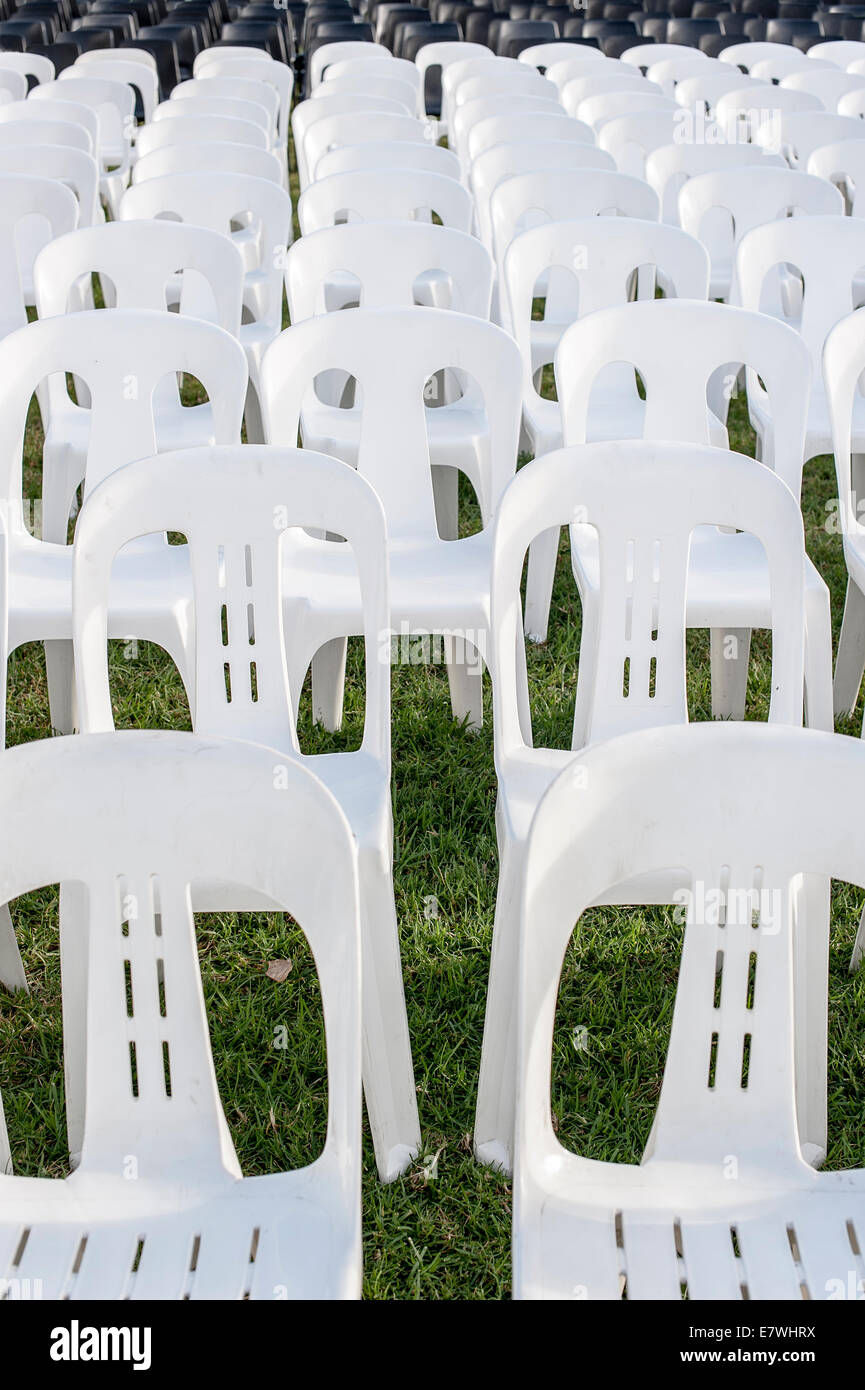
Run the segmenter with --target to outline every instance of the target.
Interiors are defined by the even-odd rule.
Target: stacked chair
[[[513,1175],[513,1291],[516,1298],[828,1298],[865,1241],[865,1169],[821,1173],[828,1146],[827,994],[833,876],[865,889],[865,842],[856,813],[865,749],[833,726],[856,709],[865,668],[865,527],[858,502],[865,446],[865,49],[860,22],[836,9],[665,7],[355,3],[55,2],[0,20],[0,421],[4,717],[9,656],[28,641],[44,644],[52,738],[0,754],[0,984],[29,988],[16,897],[59,882],[68,1178],[16,1177],[0,1103],[0,1280],[38,1275],[49,1298],[359,1298],[363,1104],[380,1182],[397,1182],[423,1151],[394,889],[390,660],[400,635],[441,640],[453,718],[469,734],[492,716],[499,873],[474,1137],[475,1160]],[[194,912],[290,912],[309,940],[320,984],[327,1043],[327,1138],[314,1163],[267,1177],[245,1176],[220,1102],[196,948]],[[567,1151],[554,1132],[549,1084],[559,981],[575,921],[592,908],[685,905],[672,1029],[655,1121],[640,1165],[595,1161]],[[116,638],[156,642],[178,667],[192,730],[115,731],[107,643]],[[569,749],[548,746],[533,732],[532,649],[547,641],[556,573],[582,614]],[[830,590],[804,548],[802,469],[833,451],[848,588],[833,683]],[[343,723],[350,638],[364,650],[363,735],[355,751],[304,752],[297,729],[309,677],[314,722],[335,734]],[[693,631],[709,632],[712,722],[688,723],[687,656]],[[746,718],[752,632],[772,634],[767,722]],[[29,525],[23,485],[35,398],[43,426],[41,526]],[[731,400],[745,392],[757,458],[731,448]],[[728,1155],[740,1157],[740,1182],[724,1180]],[[864,913],[851,968],[865,955]]]

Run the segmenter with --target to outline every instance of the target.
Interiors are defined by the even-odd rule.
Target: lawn
[[[378,1183],[367,1129],[364,1144],[365,1294],[371,1298],[497,1299],[509,1295],[511,1184],[472,1160],[471,1138],[496,887],[495,784],[488,681],[483,731],[470,734],[451,719],[446,676],[440,664],[393,667],[393,776],[395,823],[395,883],[406,994],[424,1142],[422,1155],[405,1176],[387,1188]],[[218,1078],[226,1115],[245,1173],[269,1172],[312,1159],[323,1140],[326,1106],[324,1043],[316,977],[304,939],[290,919],[263,915],[198,917],[198,940]],[[561,1141],[591,1157],[637,1163],[649,1132],[670,1027],[681,934],[667,909],[597,910],[566,956],[554,1050],[553,1110]],[[19,901],[13,909],[31,989],[30,996],[0,994],[0,1081],[17,1173],[59,1177],[66,1171],[57,892],[49,888]],[[847,967],[863,895],[837,885],[833,905],[830,999],[830,1167],[865,1163],[865,1051],[862,1031],[865,976],[850,977]],[[569,746],[579,641],[579,606],[562,539],[548,643],[529,652],[536,740]],[[189,716],[181,683],[169,659],[153,646],[113,643],[110,658],[118,728],[189,728]],[[836,641],[846,578],[840,538],[824,525],[836,490],[832,460],[822,457],[806,465],[803,503],[809,552],[830,586]],[[42,648],[19,650],[10,661],[7,739],[11,745],[50,735]],[[330,736],[312,725],[308,689],[299,718],[302,747],[310,752],[356,745],[363,709],[362,666],[352,646],[343,732]],[[699,632],[689,638],[689,701],[693,719],[709,718],[708,639]],[[754,637],[748,716],[764,720],[767,713],[768,644]],[[35,416],[27,437],[26,495],[38,498],[40,430]],[[731,445],[754,452],[743,398],[731,404]],[[281,984],[267,977],[268,962],[289,959],[293,968]],[[859,735],[862,707],[838,729]],[[463,498],[463,521],[473,525],[472,498]]]

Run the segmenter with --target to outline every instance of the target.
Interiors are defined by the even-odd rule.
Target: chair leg
[[[312,659],[312,693],[314,722],[321,725],[328,731],[335,732],[341,728],[343,710],[347,638],[335,638],[323,644]]]
[[[383,860],[380,845],[360,848],[360,879],[363,943],[363,1074],[365,1098],[374,1144],[379,1175],[383,1182],[391,1182],[407,1168],[420,1149],[421,1139],[409,1031],[407,1022],[391,865]]]
[[[712,699],[712,713],[714,718],[744,719],[745,709],[751,634],[751,629],[712,629],[710,640],[710,660]]]
[[[453,467],[438,465],[432,467],[432,480],[437,530],[442,540],[457,540],[459,535],[459,470]]]
[[[69,639],[44,641],[51,727],[54,732],[65,735],[73,732],[76,721],[76,702],[73,645]]]
[[[497,896],[474,1129],[474,1153],[479,1162],[510,1172],[512,1167],[515,1120],[516,1018],[517,976],[519,957],[519,924],[520,848],[512,845],[501,851]]]
[[[524,629],[528,639],[538,644],[547,640],[552,591],[554,582],[560,535],[560,528],[552,528],[541,533],[532,541],[529,550],[524,623]]]
[[[865,956],[865,908],[863,908],[851,957],[850,968],[850,973],[856,973],[860,967]]]
[[[476,647],[466,638],[445,633],[444,648],[453,717],[460,722],[466,721],[468,729],[481,729],[483,721],[483,671],[481,659]]]
[[[822,584],[806,588],[805,598],[805,682],[805,720],[807,727],[830,732],[834,732],[832,673],[832,633],[829,589]]]
[[[244,411],[244,421],[246,429],[247,443],[252,444],[262,444],[266,442],[263,420],[259,398],[254,383],[250,380],[248,385]]]
[[[835,668],[833,688],[833,700],[834,710],[837,715],[851,715],[857,702],[865,667],[865,597],[852,577],[848,577],[846,595]]]
[[[84,1134],[86,1089],[86,1004],[89,936],[86,888],[77,883],[61,883],[60,888],[60,949],[64,1051],[64,1073],[68,1144],[71,1166],[76,1167],[80,1160]]]
[[[795,1064],[797,1111],[800,1142],[805,1160],[817,1168],[824,1161],[827,1148],[827,1110],[828,978],[830,902],[830,881],[813,875],[806,875],[797,909],[794,930],[795,1008]]]
[[[29,992],[26,976],[8,904],[2,904],[0,908],[0,984],[11,992],[22,991]]]

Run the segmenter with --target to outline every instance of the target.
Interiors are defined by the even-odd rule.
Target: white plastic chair
[[[70,100],[88,107],[96,114],[98,126],[97,142],[94,150],[101,167],[101,191],[114,217],[123,190],[128,182],[131,159],[132,136],[135,125],[135,94],[133,88],[125,83],[101,77],[83,76],[73,68],[64,70],[55,83],[45,83],[33,89],[30,100]]]
[[[778,148],[779,127],[784,115],[788,113],[811,113],[825,110],[818,97],[806,92],[798,92],[778,86],[767,84],[765,88],[752,86],[725,93],[716,101],[715,114],[718,124],[725,130],[728,141],[747,140],[759,143],[770,149]]]
[[[429,221],[431,213],[436,213],[443,225],[467,232],[471,230],[473,211],[472,199],[467,189],[451,177],[414,168],[362,169],[318,179],[303,191],[298,202],[298,220],[303,235],[335,224],[342,214],[368,222],[401,221],[413,218]],[[381,251],[386,257],[387,245],[382,242]]]
[[[842,193],[851,217],[865,217],[865,130],[862,138],[858,140],[844,140],[819,146],[810,155],[807,166],[808,173],[832,182]]]
[[[839,104],[844,97],[865,91],[865,77],[859,77],[831,69],[812,72],[807,69],[796,71],[781,80],[781,88],[809,92],[818,97],[827,111],[839,111],[843,114],[854,115],[862,115],[861,109],[841,109]]]
[[[121,202],[120,219],[126,221],[168,216],[230,236],[233,222],[242,214],[252,219],[235,237],[247,268],[243,285],[243,315],[238,339],[246,354],[250,386],[244,415],[249,443],[263,443],[263,426],[260,413],[261,393],[261,366],[264,352],[282,330],[282,286],[286,249],[292,239],[292,207],[288,193],[272,181],[251,176],[209,172],[190,172],[149,179],[129,189]]]
[[[513,1153],[515,1086],[515,1007],[520,977],[520,886],[531,857],[533,815],[562,770],[582,765],[571,750],[532,746],[519,582],[527,551],[538,537],[580,517],[574,531],[596,536],[598,560],[592,579],[578,578],[582,596],[588,596],[593,620],[582,631],[572,749],[604,742],[627,731],[687,723],[685,643],[690,544],[707,523],[737,529],[739,535],[724,537],[733,549],[741,541],[761,547],[771,579],[771,602],[767,617],[774,637],[770,721],[795,725],[801,723],[804,535],[797,504],[782,481],[753,460],[727,451],[681,443],[632,441],[591,445],[553,452],[523,469],[505,493],[496,518],[491,593],[495,751],[498,790],[496,820],[500,870],[474,1139],[477,1158],[509,1170]],[[587,901],[676,902],[678,859],[653,875],[627,872],[600,885]]]
[[[754,228],[740,243],[736,258],[737,302],[750,309],[759,307],[767,278],[780,262],[794,267],[804,282],[804,293],[795,325],[812,357],[812,376],[804,450],[804,460],[832,451],[832,427],[821,372],[825,342],[833,327],[850,313],[854,302],[854,284],[865,272],[865,226],[860,219],[837,216],[784,219]],[[755,376],[748,374],[748,410],[756,430],[763,435],[774,428],[776,413]],[[854,453],[865,452],[865,403],[857,399],[851,425]]]
[[[800,875],[865,884],[860,827],[853,809],[865,770],[861,745],[824,734],[749,725],[734,728],[695,726],[635,734],[592,748],[550,788],[533,821],[521,884],[517,1021],[513,1292],[517,1299],[659,1300],[831,1300],[847,1289],[859,1246],[854,1232],[865,1217],[865,1176],[860,1169],[816,1174],[806,1163],[797,1131],[798,1079],[794,1039],[798,1039],[800,1004],[795,949],[802,931]],[[687,912],[673,1019],[660,1096],[648,1145],[639,1165],[593,1162],[565,1149],[553,1132],[550,1104],[550,1066],[559,973],[575,920],[621,873],[657,870],[674,863],[688,870]],[[723,921],[701,909],[701,893],[719,886],[728,908]],[[756,928],[750,910],[729,912],[731,902],[759,905]],[[826,971],[815,982],[826,1008]],[[813,1045],[825,1067],[826,1039]]]
[[[337,95],[362,95],[387,98],[398,103],[408,115],[418,116],[418,88],[396,76],[384,75],[384,70],[376,63],[374,71],[362,72],[335,78],[329,76],[331,69],[327,70],[327,77],[311,95],[314,100]]]
[[[863,91],[865,91],[865,76],[854,79],[861,85],[849,90],[839,98],[837,105],[838,114],[847,117],[855,117],[861,120],[865,114],[865,100],[863,100]]]
[[[455,93],[461,83],[477,75],[496,74],[503,76],[510,72],[524,71],[524,65],[520,65],[516,60],[497,56],[487,49],[480,53],[471,53],[471,45],[461,44],[461,54],[455,56],[453,61],[442,67],[441,76],[441,117],[438,123],[438,134],[450,134],[450,121],[453,114]]]
[[[434,173],[460,180],[460,163],[454,152],[429,141],[394,141],[382,140],[353,145],[346,145],[330,151],[319,159],[316,168],[317,179],[322,180],[333,174],[364,170],[410,168]]]
[[[349,76],[368,76],[376,79],[380,76],[386,76],[388,80],[398,80],[411,85],[418,96],[419,102],[417,114],[423,116],[422,93],[423,84],[420,70],[415,62],[405,59],[391,58],[388,70],[369,68],[369,61],[377,62],[379,57],[375,54],[371,60],[363,56],[341,60],[335,63],[328,64],[323,77],[323,84]]]
[[[99,197],[99,170],[93,157],[84,151],[61,145],[4,145],[0,142],[0,172],[5,174],[32,175],[59,181],[71,189],[78,202],[78,226],[90,226],[103,221],[103,214]]]
[[[646,73],[647,79],[661,88],[665,95],[675,96],[678,85],[684,79],[725,70],[720,68],[718,59],[711,59],[708,68],[705,62],[706,54],[700,54],[695,57],[687,53],[680,57],[663,59],[649,66]]]
[[[611,155],[593,145],[574,141],[552,140],[535,143],[527,141],[493,145],[476,158],[471,166],[470,177],[474,197],[480,238],[488,246],[492,247],[492,229],[489,210],[490,199],[496,187],[506,179],[518,174],[555,170],[574,170],[592,168],[615,172],[615,161]]]
[[[441,78],[442,104],[441,115],[437,122],[436,136],[448,134],[447,125],[446,88],[448,71],[450,67],[468,60],[497,62],[495,54],[485,45],[460,41],[427,44],[421,47],[415,57],[415,62],[421,76],[422,84],[422,92],[426,93],[427,74],[431,69],[440,68]]]
[[[527,227],[526,220],[560,221],[611,213],[657,222],[659,215],[659,203],[656,194],[644,181],[605,169],[554,170],[510,176],[496,186],[490,198],[490,214],[495,260],[501,266],[504,255],[514,236]]]
[[[310,176],[299,180],[302,191],[316,179],[319,160],[333,148],[380,140],[417,142],[430,140],[430,125],[400,111],[367,110],[357,114],[350,112],[327,116],[312,123],[303,141],[303,162]],[[316,107],[325,103],[314,101]]]
[[[520,347],[523,364],[523,445],[536,457],[562,445],[562,427],[558,403],[542,397],[536,383],[542,366],[552,361],[561,334],[575,319],[609,306],[629,302],[633,278],[638,269],[653,268],[652,290],[657,282],[679,298],[706,299],[709,280],[709,256],[701,243],[678,228],[630,217],[587,217],[538,225],[512,239],[502,262],[502,297],[506,308],[505,321]],[[550,271],[551,288],[542,325],[533,320],[533,302],[541,275]],[[546,632],[547,617],[545,613],[541,630]]]
[[[0,1264],[38,1286],[48,1300],[359,1298],[362,1272],[361,1223],[360,933],[356,851],[346,818],[334,797],[308,769],[289,759],[277,787],[274,749],[185,733],[135,732],[31,743],[5,753],[2,805],[8,808],[0,889],[9,898],[61,880],[86,893],[89,948],[86,964],[74,961],[82,943],[61,933],[61,953],[82,972],[81,1014],[64,1012],[64,1049],[78,1054],[88,1084],[79,1163],[68,1178],[14,1177],[6,1131],[2,1126]],[[254,891],[270,910],[290,912],[302,927],[314,954],[327,1037],[328,1126],[324,1147],[312,1166],[244,1179],[217,1090],[192,914],[190,886],[210,877]],[[69,795],[45,798],[46,785],[62,785]],[[129,1181],[129,1155],[134,1153],[139,1181]]]
[[[71,190],[58,181],[34,174],[2,173],[2,152],[0,152],[0,339],[27,323],[27,305],[33,302],[32,276],[34,259],[40,247],[50,240],[72,230],[78,222],[78,203]]]
[[[589,125],[597,132],[605,122],[626,114],[638,114],[661,111],[675,112],[677,108],[676,101],[660,92],[656,94],[637,91],[619,91],[615,92],[597,94],[581,101],[574,113],[575,117]]]
[[[250,145],[266,151],[269,143],[266,130],[256,123],[220,116],[216,117],[178,116],[173,119],[165,119],[140,129],[136,145],[138,156],[142,157],[162,148],[183,144],[197,145],[207,143]]]
[[[10,101],[18,101],[26,99],[28,88],[28,81],[26,75],[22,72],[0,66],[0,103],[4,104]]]
[[[537,68],[548,69],[558,61],[568,60],[574,53],[575,46],[565,42],[550,42],[529,47],[519,54],[519,61]],[[605,56],[597,49],[587,47],[578,49],[580,57],[584,57],[588,61],[606,61]]]
[[[16,150],[41,146],[60,146],[86,153],[92,158],[93,142],[87,130],[82,126],[60,119],[38,119],[26,118],[3,121],[2,112],[4,108],[0,105],[0,148]],[[37,109],[33,106],[31,112]]]
[[[767,81],[756,76],[746,77],[736,69],[731,69],[729,65],[719,70],[712,65],[704,74],[685,78],[679,82],[674,93],[677,104],[688,112],[688,123],[682,116],[682,140],[686,133],[695,143],[698,130],[702,134],[700,112],[713,117],[718,100],[729,92],[742,92],[769,85]]]
[[[547,68],[545,76],[556,85],[560,92],[568,82],[575,78],[596,75],[621,73],[634,75],[634,65],[627,65],[618,59],[607,58],[598,50],[571,46],[571,53],[555,61]]]
[[[815,74],[820,71],[837,71],[837,66],[819,59],[810,57],[810,53],[804,54],[798,49],[790,49],[773,44],[766,46],[769,51],[768,55],[753,61],[750,68],[751,75],[767,81],[781,84],[786,77],[799,72]],[[777,53],[771,51],[778,48]]]
[[[861,310],[840,320],[827,334],[823,354],[823,382],[831,424],[838,489],[838,514],[848,575],[844,613],[838,645],[834,682],[834,706],[837,714],[850,716],[855,709],[865,667],[865,527],[862,520],[863,470],[861,431],[862,392],[859,378],[865,367],[865,316]],[[861,960],[865,937],[861,922],[854,957],[854,965]]]
[[[813,150],[824,144],[849,139],[861,139],[863,134],[862,123],[853,117],[822,111],[804,112],[785,112],[757,132],[756,143],[765,148],[775,151],[780,150],[791,168],[804,169]]]
[[[73,66],[76,77],[94,76],[124,83],[134,87],[140,96],[145,124],[149,122],[159,99],[159,83],[155,62],[140,61],[153,58],[146,50],[118,49],[94,50],[80,55]]]
[[[621,115],[604,122],[598,133],[598,147],[613,155],[619,172],[645,179],[647,158],[653,150],[673,143],[679,138],[681,111],[657,110]],[[707,127],[704,132],[706,139],[710,137],[711,127]]]
[[[402,980],[392,877],[393,839],[390,791],[390,668],[381,658],[382,635],[388,624],[387,545],[383,510],[369,483],[339,461],[305,450],[250,447],[188,451],[144,460],[111,476],[82,509],[77,537],[74,582],[75,644],[82,729],[89,731],[111,729],[113,721],[106,655],[109,580],[115,556],[148,531],[177,531],[187,538],[195,631],[195,732],[261,743],[316,772],[340,803],[358,844],[363,955],[363,1075],[379,1171],[384,1182],[395,1179],[419,1149],[420,1133]],[[339,533],[347,542],[359,584],[367,675],[364,735],[358,752],[302,757],[296,731],[298,700],[312,652],[306,617],[307,595],[316,585],[316,551],[334,546],[333,541],[300,541],[298,527]],[[208,883],[194,892],[195,906],[213,908],[220,892]],[[233,910],[256,910],[257,900],[231,901]],[[225,625],[205,620],[222,610]]]
[[[634,91],[647,95],[663,95],[662,89],[633,69],[623,66],[619,71],[611,73],[592,67],[586,72],[571,78],[561,87],[561,103],[569,115],[577,115],[580,103],[592,96],[623,91]]]
[[[210,96],[200,92],[183,100],[169,100],[159,104],[153,115],[154,124],[164,120],[175,120],[197,117],[228,117],[260,126],[267,134],[269,147],[272,143],[273,133],[271,114],[262,103],[219,96]]]
[[[357,41],[340,41],[323,45],[315,50],[311,58],[307,77],[308,91],[313,92],[321,81],[328,66],[333,63],[354,58],[390,60],[392,56],[388,49],[380,45]]]
[[[827,61],[844,70],[850,71],[855,70],[850,66],[855,62],[865,60],[865,43],[854,41],[832,40],[813,45],[808,53],[809,58],[816,61]]]
[[[555,118],[565,116],[557,100],[526,94],[504,94],[484,97],[454,108],[449,129],[449,146],[459,155],[464,176],[468,176],[471,159],[468,153],[468,142],[470,134],[474,128],[490,118],[501,117],[511,120],[534,114],[544,114]]]
[[[0,67],[10,71],[20,72],[28,78],[32,77],[36,84],[48,81],[53,81],[55,76],[55,68],[53,62],[47,57],[30,52],[13,52],[5,51],[0,54]]]
[[[495,67],[490,69],[489,65],[481,64],[481,69],[476,75],[468,77],[456,86],[452,96],[454,112],[464,105],[484,97],[515,95],[537,96],[558,104],[559,94],[556,85],[532,69],[519,64],[503,73],[497,73]],[[484,66],[489,70],[484,72]]]
[[[793,70],[793,64],[798,67],[807,66],[811,61],[806,54],[792,45],[764,42],[744,42],[725,48],[719,55],[720,60],[749,73],[756,63],[769,60],[775,61],[779,65],[771,75],[778,78]],[[786,64],[786,69],[782,68]]]
[[[52,97],[39,101],[28,100],[0,105],[0,123],[13,122],[17,125],[29,121],[58,126],[77,127],[88,136],[87,144],[76,142],[78,148],[85,148],[98,159],[98,123],[96,113],[82,103]],[[56,92],[56,88],[52,82],[50,90]],[[51,143],[60,143],[56,139]]]
[[[658,195],[661,202],[661,220],[679,226],[678,198],[681,188],[688,179],[701,174],[734,167],[756,165],[760,167],[784,167],[784,161],[780,154],[773,154],[757,146],[745,144],[716,144],[710,145],[679,142],[654,149],[646,159],[646,179]]]
[[[712,273],[708,297],[729,299],[736,251],[744,236],[753,228],[778,218],[786,218],[790,212],[812,215],[843,214],[843,200],[837,190],[825,181],[790,169],[768,168],[761,165],[741,165],[694,176],[683,185],[678,196],[679,224],[694,236],[704,237],[707,218],[711,223],[711,235],[708,242],[712,258]],[[725,226],[721,224],[720,212],[724,213]]]
[[[482,723],[482,663],[488,632],[489,524],[503,490],[515,470],[519,430],[520,358],[515,341],[496,326],[466,314],[412,307],[392,309],[352,309],[309,319],[285,331],[266,353],[262,378],[269,441],[296,441],[301,424],[305,444],[329,435],[335,411],[321,405],[310,392],[318,374],[336,369],[353,376],[360,388],[359,424],[355,459],[358,471],[372,483],[381,498],[387,519],[390,573],[391,633],[442,633],[454,717],[476,727]],[[482,530],[462,540],[441,540],[436,524],[431,477],[428,414],[452,412],[465,439],[468,408],[475,412]],[[361,630],[356,579],[347,566],[346,547],[333,546],[322,561],[316,584],[309,591],[309,631],[316,632],[320,621],[327,639],[329,614],[339,613],[342,632],[351,635]],[[424,388],[439,371],[457,366],[471,381],[469,398],[429,409]],[[341,705],[340,663],[337,652],[321,688],[329,694],[320,704],[336,714]]]
[[[668,59],[681,59],[684,55],[690,58],[699,57],[701,50],[684,46],[677,44],[657,43],[635,45],[627,49],[621,56],[621,61],[631,66],[645,69],[654,63]],[[710,64],[712,60],[707,55],[703,55]]]
[[[246,101],[265,108],[268,114],[271,143],[276,145],[279,139],[278,130],[280,99],[278,91],[268,83],[255,79],[214,74],[206,75],[176,84],[170,95],[170,102],[185,101],[194,98],[204,97]]]
[[[260,50],[225,47],[206,49],[197,55],[193,67],[194,78],[227,77],[251,80],[270,86],[276,91],[279,99],[278,131],[280,147],[283,152],[287,150],[290,112],[294,86],[294,75],[290,66],[272,60],[269,55]]]
[[[132,171],[132,185],[155,177],[196,171],[245,175],[268,180],[284,187],[285,173],[284,161],[271,151],[242,144],[214,142],[195,144],[164,145],[137,159]]]
[[[470,168],[485,151],[501,144],[556,142],[565,141],[588,145],[595,145],[595,136],[590,126],[564,114],[550,114],[538,112],[529,112],[512,115],[487,117],[472,128],[468,135],[466,149]]]
[[[812,357],[801,335],[771,316],[724,305],[671,299],[643,302],[602,310],[571,325],[560,339],[554,372],[566,446],[593,439],[635,437],[690,440],[695,443],[725,443],[720,427],[740,368],[744,364],[749,403],[756,388],[769,397],[760,413],[752,412],[760,459],[780,475],[798,501],[800,495]],[[733,565],[724,538],[711,531],[700,533],[692,546],[687,625],[711,629],[712,709],[716,717],[743,717],[747,677],[750,628],[764,626],[768,592],[764,553],[745,544]],[[828,588],[809,559],[805,570],[805,702],[809,726],[831,730],[831,621]],[[612,364],[632,364],[644,382],[645,401],[634,402],[633,417],[627,417],[617,396],[608,412],[601,393],[594,391],[602,372]],[[574,564],[589,576],[596,568],[596,549],[590,537],[584,544],[574,537]],[[812,219],[801,218],[780,225],[801,226]]]

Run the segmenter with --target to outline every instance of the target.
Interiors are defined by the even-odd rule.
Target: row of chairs
[[[715,1096],[696,1095],[697,1075],[674,1086],[645,1171],[659,1210],[685,1146],[695,1171],[693,1211],[646,1226],[639,1193],[583,1191],[543,1193],[553,1131],[539,1125],[538,1000],[553,1009],[558,930],[575,902],[666,902],[683,886],[664,854],[699,871],[707,852],[667,819],[667,838],[623,858],[621,821],[633,784],[616,777],[617,733],[684,720],[684,630],[708,625],[716,645],[766,625],[773,633],[772,731],[713,729],[644,734],[636,766],[694,734],[694,758],[796,762],[799,747],[818,771],[844,761],[835,738],[784,731],[801,723],[804,685],[810,724],[831,729],[829,596],[805,557],[797,494],[806,447],[812,356],[805,327],[812,266],[770,288],[802,318],[798,333],[758,300],[752,309],[706,303],[710,255],[691,234],[659,223],[660,201],[648,183],[614,169],[576,170],[566,211],[546,207],[551,226],[520,231],[520,219],[542,205],[510,188],[512,225],[492,246],[430,218],[432,184],[408,186],[385,228],[381,188],[419,171],[397,165],[360,168],[374,192],[366,223],[341,225],[364,181],[338,188],[318,224],[303,225],[325,186],[357,171],[327,172],[342,151],[382,145],[363,123],[382,114],[427,131],[412,82],[409,110],[367,112],[335,49],[293,119],[299,171],[306,160],[300,241],[268,226],[258,201],[282,182],[206,168],[138,175],[155,152],[138,132],[132,186],[119,196],[119,222],[61,233],[36,255],[32,279],[39,318],[0,343],[9,460],[8,645],[45,640],[55,723],[84,736],[9,754],[11,786],[51,779],[50,752],[71,748],[69,777],[91,778],[94,813],[119,823],[111,842],[137,910],[97,936],[74,857],[51,869],[64,886],[60,934],[70,1029],[65,1078],[74,1178],[91,1203],[67,1217],[60,1184],[51,1215],[19,1186],[25,1216],[3,1234],[22,1274],[38,1256],[56,1295],[159,1290],[205,1295],[270,1296],[273,1286],[343,1297],[358,1289],[359,1078],[352,1066],[362,1019],[364,1084],[381,1176],[402,1172],[420,1143],[391,882],[389,679],[381,643],[402,630],[444,634],[454,713],[480,722],[480,657],[492,672],[501,872],[475,1143],[480,1159],[515,1168],[515,1289],[520,1295],[621,1296],[622,1269],[635,1297],[660,1248],[669,1269],[723,1293],[744,1260],[752,1296],[789,1287],[800,1257],[781,1259],[772,1233],[792,1221],[812,1296],[825,1296],[813,1271],[836,1260],[856,1211],[839,1180],[813,1173],[825,1146],[825,972],[829,862],[812,856],[782,932],[766,932],[771,1009],[752,1044],[761,1051],[749,1096],[725,1073]],[[331,1127],[322,1162],[258,1198],[239,1177],[213,1085],[198,1129],[182,1077],[210,1072],[193,945],[171,953],[185,907],[281,907],[311,921],[329,1038]],[[567,524],[585,618],[572,752],[532,747],[519,581],[526,551]],[[188,690],[196,735],[111,736],[106,639],[132,633],[158,641],[174,656]],[[21,506],[21,441],[34,389],[59,452],[55,476],[85,484],[72,547],[28,535]],[[294,729],[300,690],[310,663],[317,717],[338,724],[347,635],[365,639],[366,717],[360,753],[302,758]],[[579,280],[577,305],[520,349],[511,259],[540,231],[562,239],[532,273],[552,308],[559,269]],[[134,1201],[107,1227],[102,1202],[130,1116],[149,1130],[142,1151],[160,1182],[153,1198],[176,1204],[168,1230]],[[158,990],[116,1021],[142,1063],[93,1058],[119,954],[137,980],[169,975],[165,997],[196,1002],[164,1022]],[[848,314],[820,347],[840,460],[865,354],[862,322]],[[526,386],[554,356],[564,445],[515,473]],[[293,327],[263,343],[253,406],[239,304],[255,322],[257,277],[284,277]],[[743,362],[760,428],[764,468],[723,448],[727,398],[712,385]],[[719,1142],[743,1144],[756,1109],[764,1119],[766,1152],[755,1146],[742,1207],[710,1197],[710,1160]],[[166,850],[101,792],[109,775],[153,805],[148,787],[185,785]],[[234,806],[271,822],[255,853],[246,837],[234,855],[197,810],[224,769]],[[556,844],[599,820],[604,854],[585,839],[593,875],[562,881]],[[590,191],[595,172],[646,188],[655,209],[604,220],[614,185]],[[487,116],[459,117],[478,97],[445,71],[448,129],[460,145]],[[736,713],[748,658],[717,654],[717,712]],[[480,501],[481,530],[457,541],[453,473],[466,472]],[[719,1023],[706,997],[675,1035],[667,1074],[687,1065],[698,1030]],[[179,440],[176,370],[201,380],[209,398]],[[452,183],[455,209],[476,166],[459,148],[426,177]],[[246,179],[219,228],[198,223],[225,178]],[[699,1234],[713,1205],[723,1209],[710,1230],[729,1243],[733,1207],[741,1248],[721,1262]],[[740,802],[698,819],[705,836],[744,834]],[[213,1197],[202,1213],[176,1194],[192,1160]],[[697,977],[710,948],[704,922],[691,921],[685,941]],[[620,370],[597,402],[596,377],[626,360],[639,367],[646,403]],[[354,113],[306,118],[344,81]],[[92,271],[109,284],[110,313],[83,308]],[[405,159],[440,149],[426,134],[391,136]],[[756,1203],[756,1190],[776,1165],[777,1216]],[[203,849],[170,863],[188,816]],[[274,875],[276,836],[292,835],[299,857]],[[539,915],[549,922],[549,951],[521,950]],[[587,819],[573,813],[579,765],[590,774]],[[656,266],[647,302],[626,302],[644,266]],[[857,227],[838,213],[821,219],[824,239]],[[6,933],[7,984],[21,978],[13,934]],[[248,439],[258,418],[268,446],[238,445],[244,410]],[[226,737],[264,744],[260,769]],[[622,785],[615,837],[600,810]],[[281,781],[295,796],[292,811],[271,816]],[[738,1028],[739,1001],[721,996],[725,1027]],[[704,1106],[699,1147],[681,1118]],[[666,276],[687,302],[653,300]],[[801,268],[798,247],[782,243],[781,263]],[[291,898],[302,861],[309,901]],[[638,440],[622,443],[625,400]],[[334,881],[318,914],[319,870]],[[334,910],[347,929],[323,940]],[[833,1214],[816,1233],[816,1198]],[[493,183],[491,202],[525,174]],[[91,894],[105,860],[84,875]]]

